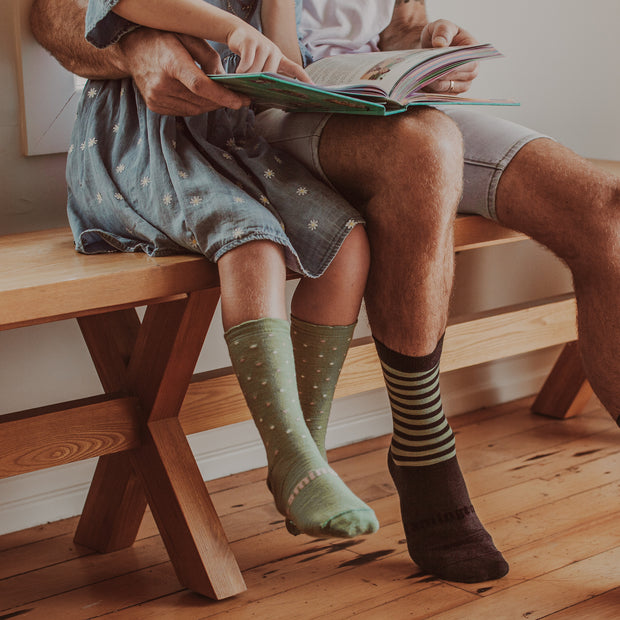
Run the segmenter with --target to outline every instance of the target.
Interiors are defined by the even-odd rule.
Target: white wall
[[[617,111],[620,92],[617,64],[620,53],[618,26],[620,19],[620,3],[616,0],[525,0],[514,1],[497,0],[426,0],[430,19],[448,18],[464,27],[481,41],[493,43],[506,57],[483,63],[478,83],[472,92],[489,96],[514,98],[522,104],[519,108],[494,108],[491,113],[524,124],[554,137],[585,157],[620,160],[620,118]]]
[[[482,95],[514,97],[522,102],[522,107],[492,111],[550,134],[586,156],[620,160],[620,129],[612,102],[620,101],[620,86],[615,65],[620,49],[613,32],[620,21],[620,4],[615,0],[591,0],[584,14],[584,3],[573,0],[522,0],[518,3],[495,0],[428,0],[431,17],[452,17],[478,36],[497,45],[508,57],[484,64],[477,91]],[[0,0],[0,233],[65,225],[64,155],[25,157],[21,155],[13,9],[21,0]],[[71,321],[0,333],[0,414],[93,394],[101,390],[75,323]],[[457,260],[458,282],[453,305],[459,311],[486,308],[568,290],[571,284],[564,268],[546,252],[529,242],[508,247],[471,253]],[[0,533],[80,513],[93,462],[84,462],[0,481]],[[556,352],[546,351],[443,376],[446,410],[452,414],[530,394],[538,387]],[[190,438],[205,479],[264,464],[262,450],[250,422]],[[384,393],[376,392],[367,396],[344,399],[336,404],[329,439],[330,447],[391,431]],[[210,331],[199,371],[229,365],[218,323]],[[363,321],[358,333],[368,333]],[[578,66],[579,79],[573,76]]]

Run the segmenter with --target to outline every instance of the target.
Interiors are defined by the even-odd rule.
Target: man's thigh
[[[495,197],[500,177],[516,153],[531,140],[545,136],[520,125],[480,112],[448,109],[446,113],[455,121],[464,138],[464,178],[463,195],[458,209],[459,213],[474,213],[496,220]],[[319,157],[319,145],[322,132],[331,115],[316,113],[286,113],[279,110],[269,110],[257,116],[257,129],[271,144],[292,154],[317,176],[331,185],[321,165]]]
[[[258,131],[271,145],[284,150],[295,157],[320,179],[331,186],[330,182],[322,168],[319,158],[319,144],[324,127],[332,115],[320,113],[287,113],[277,109],[269,109],[257,115],[256,120],[256,127]]]

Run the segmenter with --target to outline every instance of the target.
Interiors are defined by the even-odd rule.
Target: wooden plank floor
[[[264,470],[256,470],[210,482],[208,486],[246,580],[248,592],[217,603],[180,589],[150,515],[146,517],[134,547],[106,555],[93,554],[71,542],[77,519],[70,519],[0,537],[0,618],[79,620],[104,616],[131,619],[265,618],[394,619],[407,618],[478,619],[592,618],[597,620],[620,617],[620,534],[617,527],[620,508],[620,432],[595,402],[579,417],[562,422],[529,414],[529,398],[452,418],[461,462],[478,513],[512,566],[509,575],[498,581],[472,585],[443,582],[423,573],[408,559],[399,518],[397,497],[386,470],[385,458],[388,436],[331,451],[330,460],[351,488],[374,507],[382,526],[372,537],[350,541],[329,541],[289,536],[264,484]]]

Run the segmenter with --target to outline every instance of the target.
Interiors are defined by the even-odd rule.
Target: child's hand
[[[278,73],[310,83],[310,79],[301,66],[284,56],[278,46],[250,25],[243,22],[233,29],[228,36],[226,42],[229,48],[241,58],[236,73],[265,72]]]

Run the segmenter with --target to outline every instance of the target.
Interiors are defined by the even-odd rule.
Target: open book
[[[456,95],[423,92],[424,87],[456,68],[469,62],[502,56],[490,43],[468,46],[338,55],[324,58],[310,65],[306,69],[314,84],[308,84],[273,73],[258,73],[213,75],[209,76],[230,89],[249,95],[256,103],[266,106],[282,108],[290,111],[333,112],[354,114],[387,115],[401,112],[414,105],[465,104],[516,105],[512,100],[470,99]]]

